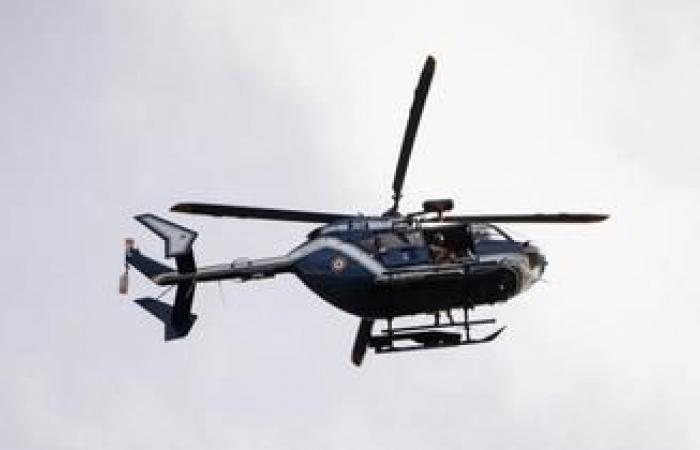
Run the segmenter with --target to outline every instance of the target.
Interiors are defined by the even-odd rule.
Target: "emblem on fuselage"
[[[337,255],[332,258],[330,262],[330,266],[333,272],[335,273],[339,273],[343,271],[347,266],[347,262],[346,258],[340,255]]]

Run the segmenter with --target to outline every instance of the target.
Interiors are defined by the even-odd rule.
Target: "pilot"
[[[430,251],[432,255],[434,262],[438,264],[453,262],[455,262],[456,258],[454,254],[446,245],[444,235],[439,232],[433,235],[431,244],[429,246]]]

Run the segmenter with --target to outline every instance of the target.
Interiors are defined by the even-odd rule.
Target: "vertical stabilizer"
[[[175,301],[172,307],[155,299],[146,298],[137,300],[138,304],[160,320],[165,324],[165,339],[169,340],[183,337],[188,334],[196,318],[191,312],[195,289],[196,281],[193,276],[191,280],[177,282],[176,286]],[[152,214],[141,214],[134,218],[164,240],[165,244],[165,257],[175,257],[178,274],[195,274],[197,270],[192,248],[193,243],[197,236],[197,232],[184,227]],[[127,263],[133,266],[153,280],[159,275],[174,271],[170,268],[142,254],[134,248],[132,242],[131,246],[127,246]]]

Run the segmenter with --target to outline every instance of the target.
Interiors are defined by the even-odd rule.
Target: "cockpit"
[[[308,238],[327,236],[336,237],[357,246],[388,267],[397,267],[414,265],[462,263],[475,255],[499,253],[511,250],[517,245],[501,228],[488,224],[413,224],[384,219],[359,218],[355,220],[338,222],[313,231]]]

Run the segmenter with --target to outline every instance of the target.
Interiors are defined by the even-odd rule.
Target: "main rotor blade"
[[[453,222],[476,223],[541,223],[545,224],[549,223],[553,224],[564,223],[592,223],[601,222],[607,219],[610,215],[602,214],[574,213],[565,213],[547,214],[537,213],[539,214],[491,215],[473,215],[447,216],[440,218],[425,220],[429,222]]]
[[[354,215],[340,214],[310,211],[289,210],[285,209],[264,208],[203,203],[179,203],[171,207],[171,211],[194,214],[208,215],[218,217],[233,217],[296,222],[319,223],[328,223],[344,219],[349,219],[355,217]]]
[[[409,117],[402,144],[393,182],[394,200],[393,212],[397,212],[398,204],[402,194],[402,188],[417,130],[435,69],[435,60],[432,56],[428,56],[425,63],[417,86],[414,93],[414,99],[410,110]]]

